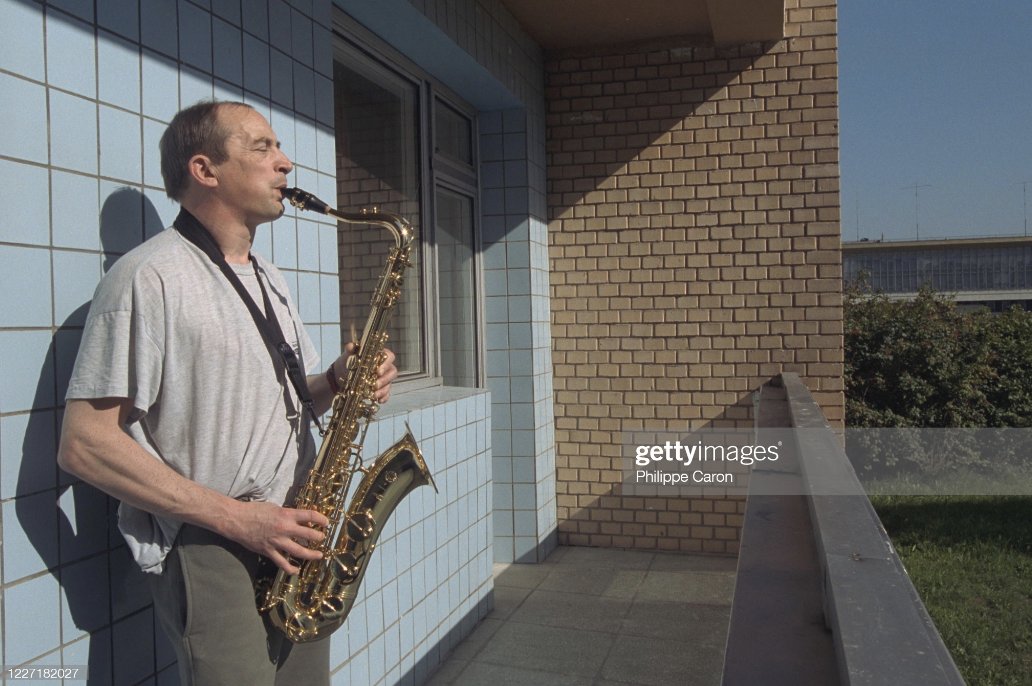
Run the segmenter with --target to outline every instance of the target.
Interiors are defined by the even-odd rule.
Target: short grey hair
[[[159,146],[161,161],[161,172],[166,193],[173,200],[180,201],[187,187],[189,176],[188,165],[190,158],[198,154],[205,155],[217,164],[227,160],[226,143],[229,134],[219,122],[218,112],[225,107],[252,107],[242,102],[201,101],[178,112],[174,117],[160,139]]]

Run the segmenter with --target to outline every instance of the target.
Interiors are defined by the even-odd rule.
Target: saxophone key
[[[376,524],[372,510],[367,510],[357,513],[353,516],[348,518],[346,528],[348,537],[354,541],[361,541],[366,539],[374,533]]]
[[[361,571],[361,565],[359,560],[353,553],[347,552],[332,555],[331,573],[334,578],[341,583],[348,584],[355,580]]]

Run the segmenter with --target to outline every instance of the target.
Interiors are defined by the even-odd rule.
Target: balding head
[[[188,186],[189,175],[188,164],[192,156],[200,154],[207,156],[217,165],[227,159],[226,142],[229,132],[220,124],[219,111],[225,108],[238,107],[253,109],[250,105],[239,102],[202,101],[178,112],[160,139],[161,171],[167,196],[179,202]]]

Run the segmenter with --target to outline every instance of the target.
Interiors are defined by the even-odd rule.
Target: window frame
[[[477,111],[427,72],[335,6],[332,24],[333,58],[335,62],[341,49],[356,59],[370,60],[377,66],[415,84],[418,94],[419,215],[421,230],[418,242],[423,263],[422,282],[424,328],[421,332],[426,369],[399,377],[392,385],[397,393],[444,385],[440,345],[439,270],[436,229],[436,189],[440,187],[472,199],[474,272],[473,277],[474,298],[475,388],[484,388],[486,383],[485,320],[479,168],[480,155]],[[438,102],[470,120],[472,164],[468,166],[436,152],[436,108]]]

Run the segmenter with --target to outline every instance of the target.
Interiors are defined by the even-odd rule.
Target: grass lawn
[[[940,496],[878,496],[871,499],[912,580],[969,686],[1026,686],[1032,683],[1032,497]]]

